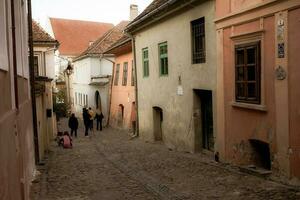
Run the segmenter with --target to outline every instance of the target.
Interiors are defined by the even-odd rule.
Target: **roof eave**
[[[192,3],[199,1],[199,0],[180,1],[178,0],[170,0],[163,4],[159,7],[136,21],[131,22],[125,29],[125,32],[132,34],[137,32],[137,31],[141,30],[150,25],[181,9],[182,9]],[[165,8],[167,8],[167,7],[175,4],[176,3],[180,3],[181,5],[170,9],[166,12]],[[154,15],[155,15],[155,17],[151,17]]]
[[[106,51],[105,54],[112,54],[110,52],[128,43],[129,42],[131,42],[131,38],[129,38],[125,40],[119,44],[115,46],[113,46]]]

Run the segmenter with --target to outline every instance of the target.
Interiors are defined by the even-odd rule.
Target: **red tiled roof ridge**
[[[56,20],[72,21],[84,22],[95,23],[104,24],[113,25],[113,23],[108,22],[94,21],[87,20],[77,19],[62,18],[56,17],[49,17],[50,21],[51,19]]]

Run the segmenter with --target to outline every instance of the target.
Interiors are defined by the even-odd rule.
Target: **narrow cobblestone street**
[[[83,136],[82,126],[79,131],[79,138],[74,139],[74,148],[70,150],[62,149],[53,144],[45,165],[38,168],[42,174],[35,182],[32,187],[32,199],[37,200],[78,200],[119,200],[128,199],[132,200],[163,199],[186,199],[201,200],[212,199],[233,200],[237,199],[252,200],[280,199],[285,200],[300,199],[300,193],[295,189],[273,182],[243,173],[232,167],[216,163],[205,156],[201,154],[192,154],[176,152],[168,150],[165,146],[160,143],[146,143],[138,139],[130,140],[126,132],[110,129],[106,129],[102,132],[96,132],[93,137],[87,138]],[[66,130],[66,120],[62,120],[58,130]]]

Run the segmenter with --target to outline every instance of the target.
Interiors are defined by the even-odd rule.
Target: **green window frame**
[[[116,87],[118,85],[119,75],[120,68],[120,64],[117,64],[116,67],[115,77],[114,84]]]
[[[160,75],[163,76],[168,75],[168,46],[167,42],[163,42],[165,43],[160,43],[159,46],[159,59]]]
[[[128,62],[124,62],[126,63],[123,63],[123,75],[122,84],[123,86],[127,86],[128,72]]]
[[[142,48],[142,54],[143,70],[143,77],[149,77],[149,52],[148,48],[144,48],[143,50]]]

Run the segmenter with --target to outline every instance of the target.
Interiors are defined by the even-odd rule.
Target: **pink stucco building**
[[[115,61],[113,74],[113,78],[110,111],[110,119],[109,123],[112,127],[116,128],[125,129],[132,129],[132,120],[136,121],[135,120],[136,116],[135,105],[135,73],[133,64],[132,43],[131,39],[125,36],[118,41],[113,45],[107,53],[115,55]]]
[[[272,173],[289,177],[300,177],[300,103],[300,89],[299,85],[300,71],[299,65],[300,61],[299,53],[300,49],[300,1],[294,0],[216,0],[216,18],[218,61],[218,99],[217,107],[218,111],[217,122],[217,148],[222,160],[241,165],[253,165],[272,170]]]

